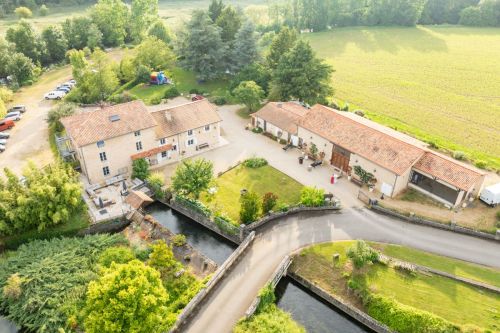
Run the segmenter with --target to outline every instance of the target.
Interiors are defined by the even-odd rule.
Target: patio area
[[[89,214],[92,220],[92,223],[97,223],[115,219],[119,219],[125,216],[134,209],[127,201],[126,198],[132,190],[144,191],[148,191],[147,188],[143,187],[144,183],[138,179],[133,181],[124,177],[116,177],[103,186],[103,184],[89,184],[87,178],[81,175],[81,182],[83,185],[83,198],[88,208]]]

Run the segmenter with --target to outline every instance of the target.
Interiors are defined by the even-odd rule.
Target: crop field
[[[471,159],[484,161],[491,168],[500,169],[500,72],[500,29],[443,26],[436,27],[399,28],[395,27],[343,28],[332,31],[304,35],[320,57],[325,58],[335,69],[332,84],[335,90],[335,97],[350,104],[351,109],[358,108],[364,110],[371,119],[435,144],[439,147],[452,151],[463,151]]]
[[[196,9],[207,9],[211,0],[159,0],[159,15],[170,27],[175,29],[182,21],[189,18],[191,12]],[[28,20],[40,31],[48,25],[60,23],[66,19],[73,16],[80,16],[85,15],[89,5],[69,6],[63,6],[51,7],[49,4],[49,15],[43,17],[38,15],[36,11],[33,12],[34,17]],[[15,15],[11,15],[0,20],[0,36],[4,36],[6,31],[10,26],[15,25],[18,19]],[[223,2],[244,8],[251,5],[265,4],[267,0],[227,0]]]

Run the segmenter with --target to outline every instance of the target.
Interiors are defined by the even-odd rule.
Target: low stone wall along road
[[[220,333],[231,332],[237,321],[243,316],[260,290],[267,282],[285,256],[303,247],[314,244],[328,241],[361,239],[402,245],[437,254],[495,267],[500,267],[500,244],[490,241],[433,228],[412,224],[376,214],[366,209],[358,209],[350,208],[338,213],[310,213],[291,216],[270,223],[259,230],[252,244],[234,267],[214,289],[189,322],[189,326],[185,327],[184,332],[195,333],[215,332]]]

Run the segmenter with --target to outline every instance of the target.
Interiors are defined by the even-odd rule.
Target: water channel
[[[371,332],[367,328],[345,316],[345,315],[302,288],[296,283],[288,278],[283,278],[276,287],[277,305],[284,310],[291,313],[294,319],[303,325],[309,333],[352,333]],[[187,242],[220,265],[226,260],[236,247],[235,245],[193,221],[180,214],[174,212],[162,204],[156,203],[148,207],[147,212],[163,225],[175,233],[181,233],[186,235]]]

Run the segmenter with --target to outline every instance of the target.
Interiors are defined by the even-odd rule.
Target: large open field
[[[444,26],[436,27],[398,28],[394,27],[344,28],[332,31],[305,35],[320,57],[325,58],[334,68],[333,83],[336,97],[364,110],[374,120],[428,141],[432,141],[446,149],[463,151],[476,160],[484,160],[492,167],[500,170],[500,82],[500,29],[474,28]]]

